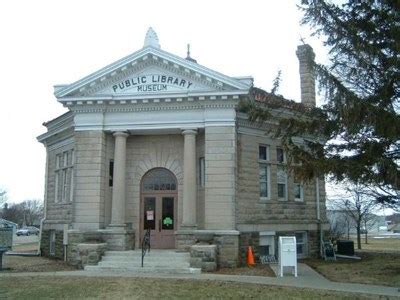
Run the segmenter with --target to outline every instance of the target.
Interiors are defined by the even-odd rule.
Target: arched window
[[[173,174],[167,170],[162,168],[158,168],[152,170],[147,173],[143,179],[143,184],[142,182],[143,190],[144,191],[175,191],[176,189],[176,180]]]

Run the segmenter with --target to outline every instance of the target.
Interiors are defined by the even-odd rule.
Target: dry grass
[[[362,244],[363,250],[359,251],[356,250],[356,254],[362,258],[361,260],[339,259],[335,262],[329,261],[324,261],[320,259],[307,259],[303,261],[332,281],[342,282],[371,284],[400,287],[400,239],[389,238],[387,239],[377,239],[369,238],[369,244]]]
[[[243,267],[233,268],[222,268],[213,273],[218,274],[239,275],[248,276],[258,276],[275,277],[275,273],[274,272],[269,266],[270,265],[263,265],[259,264],[252,267],[246,267],[248,266]]]
[[[400,254],[400,238],[374,238],[374,236],[369,236],[367,240],[368,242],[366,245],[364,235],[362,235],[361,244],[362,251],[386,252],[399,252]],[[356,239],[353,238],[355,248],[357,248],[357,244]]]
[[[44,272],[61,271],[65,271],[76,270],[76,268],[68,265],[63,261],[41,257],[34,256],[34,257],[19,256],[3,255],[3,266],[6,270],[1,273],[10,272]]]
[[[32,243],[30,243],[24,244],[14,245],[12,251],[17,252],[37,252],[38,250],[38,243],[36,242]]]
[[[44,277],[10,278],[3,277],[0,281],[0,299],[40,299],[44,298],[85,299],[165,299],[336,299],[379,299],[378,296],[327,291],[261,285],[257,284],[246,284],[211,281],[182,280],[172,279],[128,278],[81,278],[59,277],[51,278],[51,285],[48,278]],[[382,297],[382,299],[392,299],[389,297]]]

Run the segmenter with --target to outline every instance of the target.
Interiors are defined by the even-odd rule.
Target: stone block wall
[[[107,248],[107,244],[105,243],[81,243],[76,245],[76,252],[74,256],[74,261],[73,265],[74,265],[79,268],[82,269],[87,265],[97,265],[101,259],[103,255],[104,255]]]
[[[218,254],[216,245],[203,245],[195,245],[191,246],[190,251],[190,267],[195,268],[201,268],[202,271],[207,272],[211,272],[216,270],[218,265]]]
[[[205,181],[205,230],[230,230],[235,228],[235,208],[236,186],[236,127],[223,126],[219,127],[205,127],[205,170],[206,176]]]
[[[304,230],[317,224],[316,189],[315,181],[306,182],[303,186],[303,201],[295,201],[293,188],[294,189],[293,177],[288,171],[287,178],[287,200],[278,199],[277,174],[277,169],[279,165],[276,158],[276,150],[280,145],[278,140],[270,138],[260,133],[261,135],[240,133],[238,141],[238,175],[236,207],[236,225],[238,230],[243,231],[252,231],[252,227],[257,231],[274,230],[278,230],[273,228],[285,225],[288,227],[299,228],[295,230]],[[260,199],[259,174],[259,145],[268,145],[270,158],[269,163],[269,170],[270,194],[269,199]],[[325,194],[324,181],[320,179],[320,212],[322,221],[326,220],[325,213]]]
[[[67,260],[69,264],[82,268],[85,264],[94,264],[97,256],[99,260],[106,250],[133,250],[135,245],[135,236],[134,231],[130,230],[125,231],[101,230],[86,231],[72,230],[68,230],[68,237]]]
[[[64,258],[64,249],[63,240],[64,234],[63,236],[63,231],[59,230],[43,230],[42,228],[40,247],[40,251],[42,256],[55,258],[62,259]],[[50,254],[50,235],[51,231],[55,231],[55,254],[53,255]]]
[[[176,249],[184,251],[191,251],[194,246],[211,245],[216,246],[217,260],[217,267],[230,268],[237,267],[239,263],[239,232],[233,230],[229,231],[219,230],[186,230],[176,232]]]
[[[247,261],[247,255],[248,247],[251,246],[252,248],[254,257],[256,262],[259,262],[259,232],[247,232],[243,233],[244,232],[240,233],[239,242],[239,265],[243,266],[246,265]]]
[[[46,177],[45,190],[46,188],[45,199],[46,219],[50,221],[69,223],[72,221],[73,215],[73,209],[72,205],[71,198],[69,198],[65,201],[56,201],[56,155],[62,155],[62,153],[68,151],[70,155],[72,149],[74,149],[74,139],[68,136],[61,136],[57,139],[52,141],[53,143],[47,145],[47,152]]]
[[[106,134],[102,131],[79,131],[75,133],[75,165],[74,169],[75,177],[75,185],[74,190],[75,194],[74,203],[74,229],[90,230],[104,228],[105,214],[104,204],[105,202],[105,191],[108,181],[108,177],[106,173]]]
[[[256,231],[254,232],[241,232],[239,242],[239,249],[240,265],[246,265],[247,261],[247,255],[248,247],[251,245],[256,262],[260,262],[260,255],[259,251],[260,241],[260,232]],[[301,231],[306,232],[307,236],[307,241],[305,245],[305,256],[310,257],[319,257],[319,245],[320,247],[319,239],[319,235],[318,231],[314,230],[308,231]],[[275,248],[274,250],[276,258],[278,259],[278,252],[279,236],[294,236],[296,232],[292,231],[281,231],[275,233],[274,240]]]

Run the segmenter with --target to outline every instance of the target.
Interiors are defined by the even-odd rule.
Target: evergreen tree
[[[329,174],[338,181],[348,179],[354,182],[373,186],[378,201],[398,208],[400,204],[399,192],[400,188],[400,99],[400,2],[379,0],[350,0],[341,5],[321,0],[302,0],[300,8],[304,13],[303,24],[308,24],[314,31],[314,35],[323,38],[325,46],[329,47],[330,65],[326,66],[313,63],[317,81],[326,103],[320,108],[299,108],[297,104],[279,101],[279,97],[272,94],[264,106],[250,104],[244,108],[249,114],[251,120],[267,120],[279,106],[292,106],[298,113],[291,117],[281,117],[277,134],[282,140],[291,157],[301,162],[302,166],[299,170],[304,179],[309,179],[319,174]],[[306,139],[304,143],[296,142],[295,136],[309,136],[314,138]]]

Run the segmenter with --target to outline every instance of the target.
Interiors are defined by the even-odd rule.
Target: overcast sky
[[[310,37],[308,28],[299,26],[301,15],[297,8],[295,0],[255,1],[182,1],[140,1],[40,0],[0,1],[0,77],[1,87],[0,114],[1,141],[0,152],[0,187],[7,189],[10,202],[20,202],[27,199],[43,199],[44,193],[45,147],[36,141],[36,137],[46,131],[42,123],[56,117],[66,111],[53,95],[53,85],[71,83],[141,48],[148,27],[152,26],[158,35],[162,49],[185,58],[187,42],[191,44],[191,55],[200,64],[229,76],[254,76],[255,86],[270,90],[278,70],[282,70],[282,81],[279,93],[289,99],[300,101],[298,63],[295,51],[302,38],[314,48],[317,61],[325,62],[326,51],[318,40]]]

